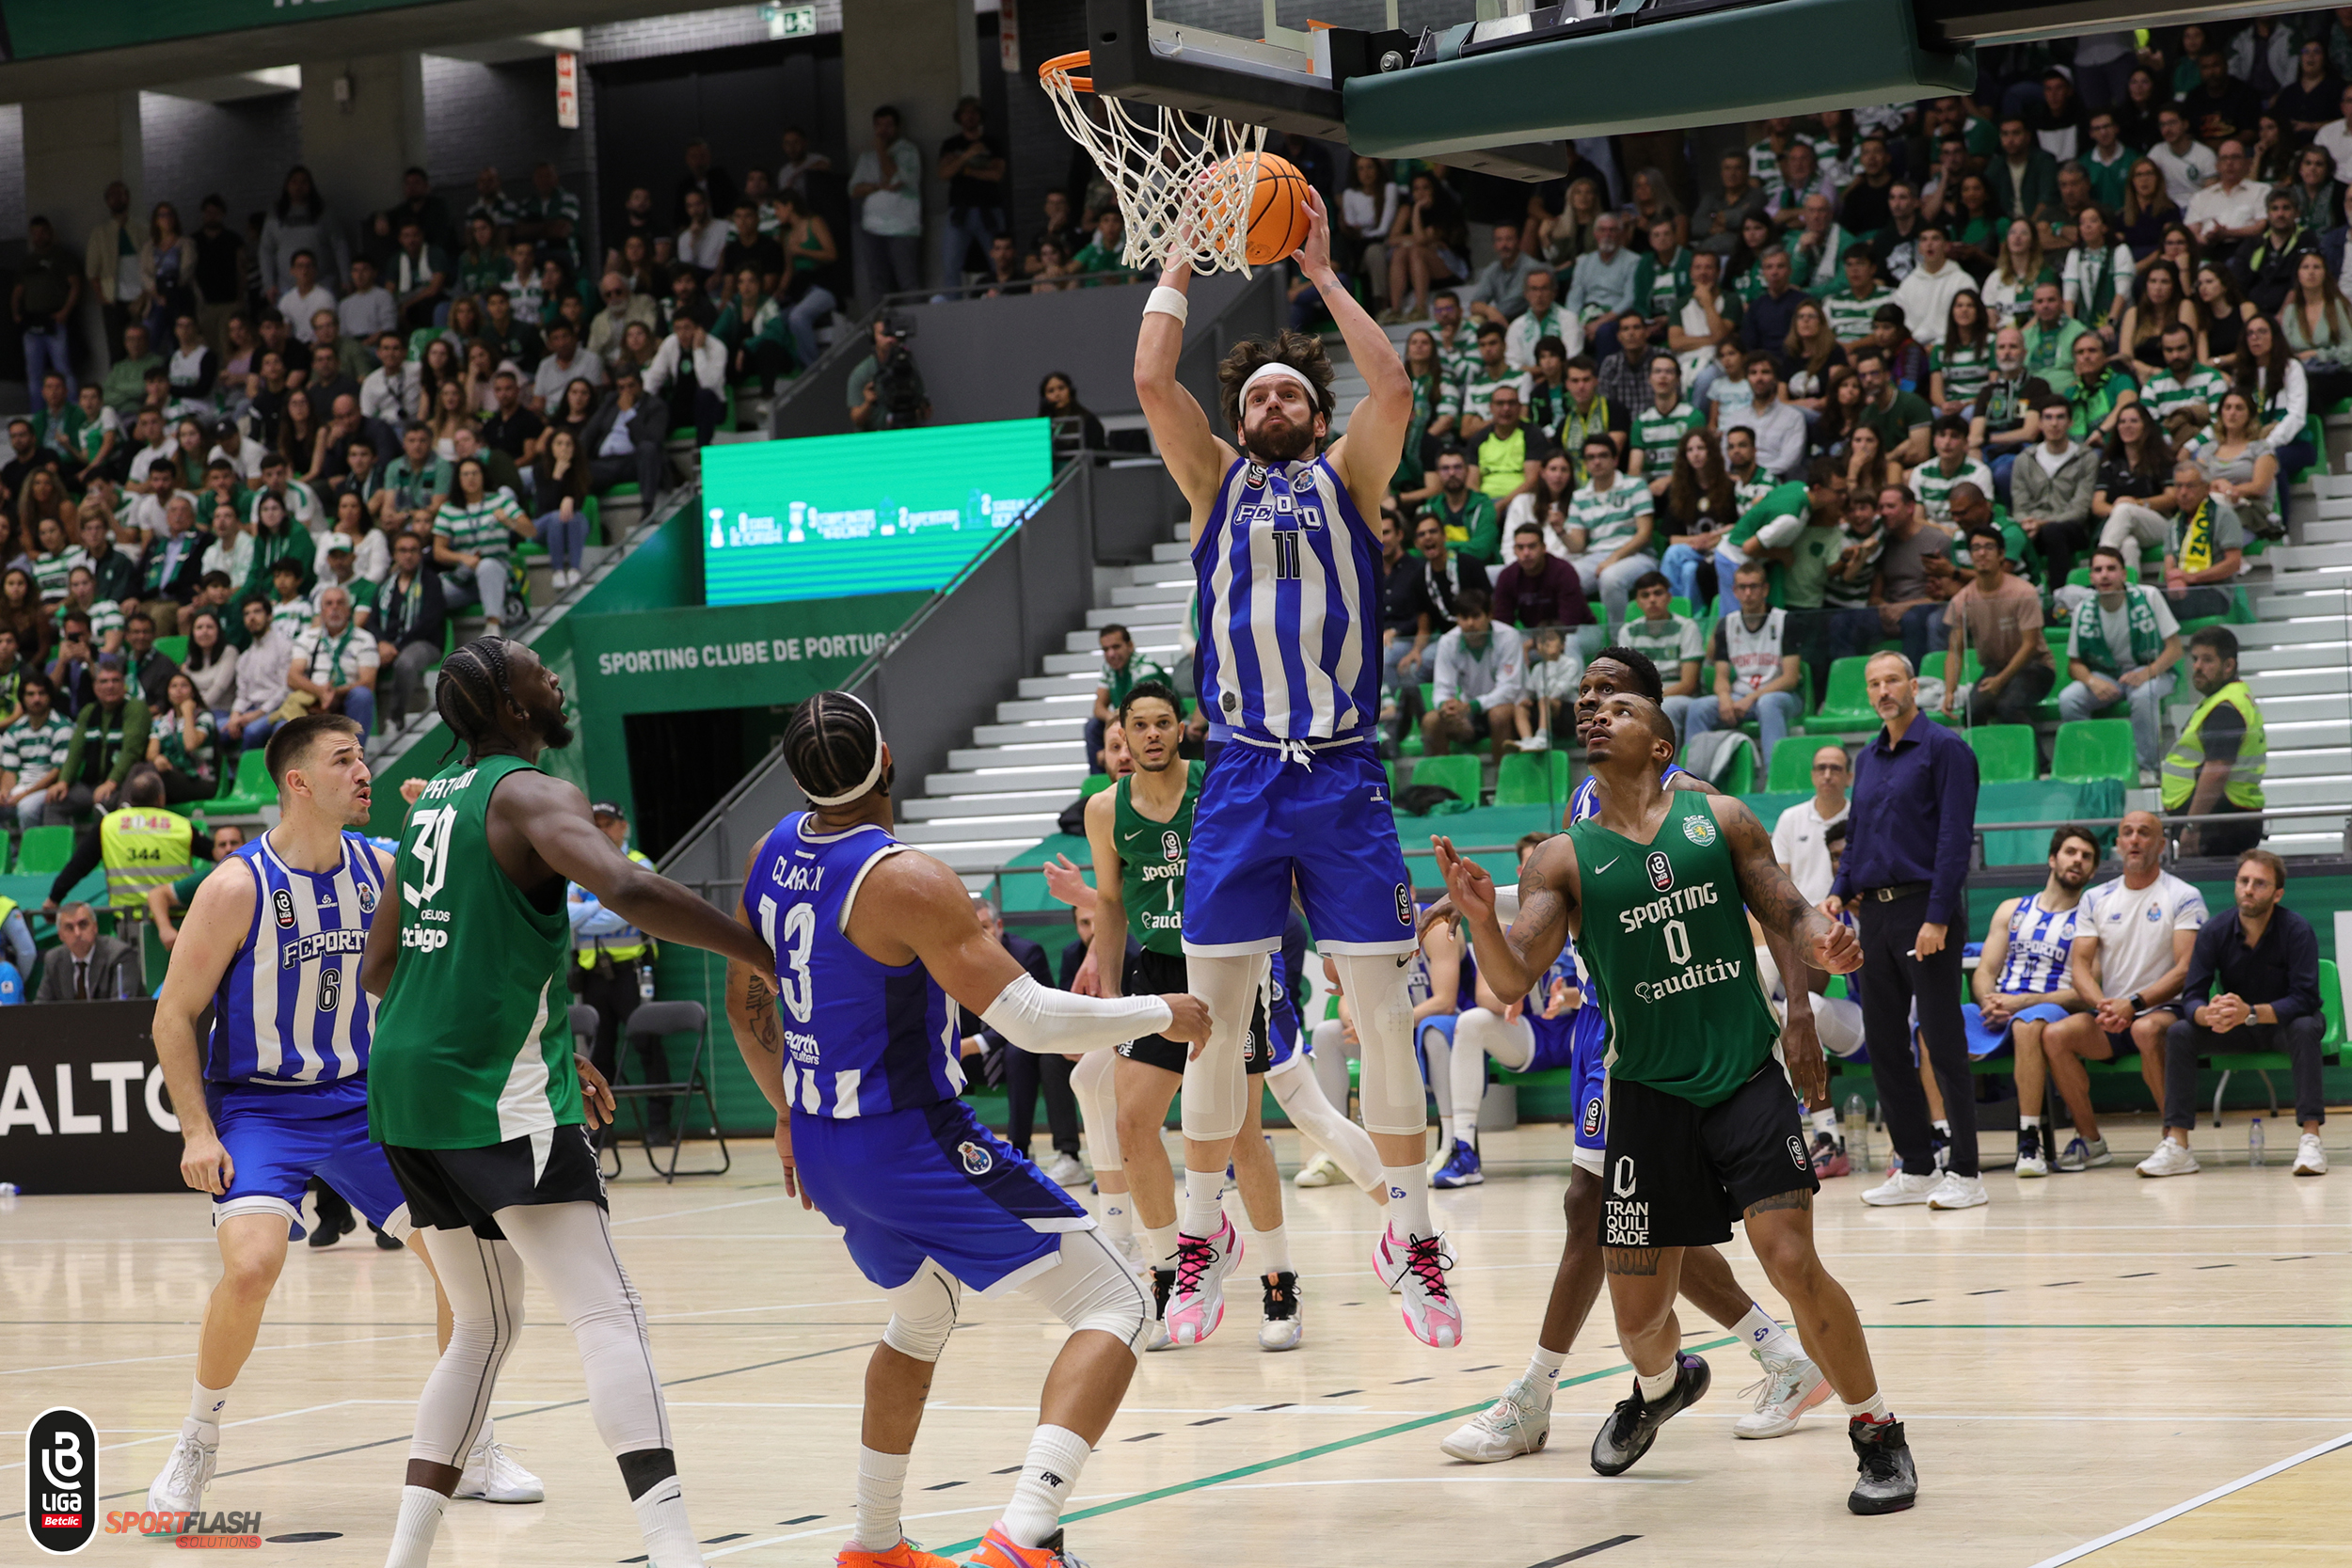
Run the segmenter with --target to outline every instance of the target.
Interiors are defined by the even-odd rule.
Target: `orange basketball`
[[[1255,162],[1256,172],[1247,230],[1247,257],[1252,266],[1267,265],[1288,257],[1304,244],[1309,232],[1308,183],[1295,166],[1279,156],[1261,151],[1242,154],[1240,158]]]

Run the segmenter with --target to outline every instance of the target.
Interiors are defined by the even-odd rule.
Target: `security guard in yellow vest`
[[[2191,683],[2202,700],[2162,763],[2161,798],[2168,816],[2190,816],[2262,810],[2266,802],[2262,784],[2267,757],[2265,723],[2247,686],[2237,677],[2237,640],[2226,626],[2208,626],[2189,639],[2188,661]],[[2233,857],[2261,842],[2265,826],[2259,819],[2191,825],[2181,835],[2182,853]]]
[[[151,891],[167,886],[190,873],[195,832],[187,817],[165,809],[166,792],[159,775],[150,768],[139,768],[126,782],[123,793],[124,805],[102,817],[99,832],[101,858],[107,888],[106,906],[119,921],[144,918]]]
[[[648,994],[654,942],[600,904],[594,895],[575,882],[568,891],[567,910],[572,927],[574,960],[569,970],[571,990],[598,1013],[598,1026],[591,1055],[600,1072],[617,1082],[617,1045],[630,1016]],[[617,802],[597,800],[591,806],[594,822],[628,859],[651,869],[653,862],[628,845],[628,822]],[[640,1049],[641,1082],[670,1082],[666,1051],[659,1039],[645,1042]],[[669,1143],[669,1102],[650,1098],[645,1103],[653,1142]]]

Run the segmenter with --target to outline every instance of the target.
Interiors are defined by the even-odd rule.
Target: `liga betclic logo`
[[[26,1435],[26,1529],[36,1546],[52,1555],[71,1555],[87,1544],[96,1529],[97,1446],[95,1426],[85,1413],[71,1407],[56,1407],[42,1413],[31,1423]]]

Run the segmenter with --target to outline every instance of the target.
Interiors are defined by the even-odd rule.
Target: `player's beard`
[[[567,721],[561,703],[549,703],[544,709],[532,711],[528,715],[532,729],[540,737],[545,748],[558,750],[567,747],[574,737],[574,731]]]
[[[1315,447],[1316,438],[1312,423],[1299,424],[1286,420],[1279,431],[1269,432],[1263,427],[1247,434],[1243,449],[1250,457],[1264,465],[1284,464],[1296,461],[1310,454]]]

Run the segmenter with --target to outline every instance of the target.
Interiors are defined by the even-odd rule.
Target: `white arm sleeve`
[[[1006,987],[981,1015],[984,1022],[1015,1046],[1038,1054],[1074,1053],[1104,1049],[1166,1029],[1173,1021],[1168,1005],[1155,996],[1094,999],[1041,986],[1025,973]]]

